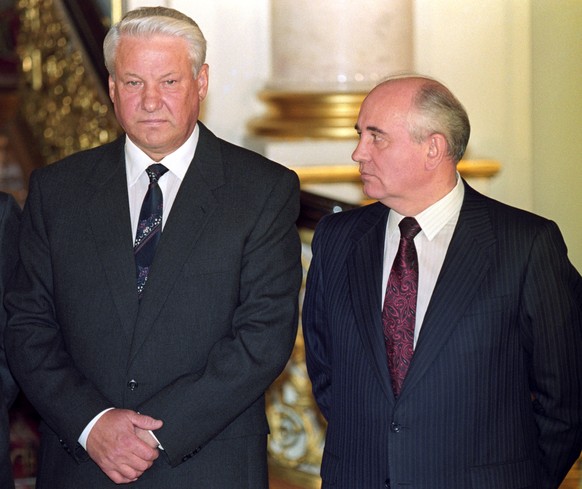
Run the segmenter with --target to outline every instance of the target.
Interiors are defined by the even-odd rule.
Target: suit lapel
[[[102,263],[123,329],[128,338],[131,338],[137,312],[137,299],[133,251],[123,148],[124,138],[120,138],[111,147],[110,154],[104,155],[86,183],[95,189],[88,210],[88,218],[96,244],[97,254]]]
[[[362,339],[367,348],[370,362],[387,397],[393,401],[394,397],[390,384],[382,330],[381,317],[382,263],[388,209],[379,202],[368,207],[368,211],[362,216],[353,234],[354,248],[347,261],[350,292],[357,325]]]
[[[140,305],[138,318],[132,344],[132,356],[138,351],[168,297],[185,262],[192,252],[217,203],[212,191],[225,183],[224,172],[218,139],[200,123],[200,135],[196,152],[178,192],[160,240]]]
[[[489,216],[485,198],[476,192],[465,183],[465,198],[459,219],[425,317],[413,359],[402,389],[401,398],[405,398],[406,394],[426,372],[458,324],[459,320],[471,302],[491,264],[490,249],[495,242],[495,237]]]

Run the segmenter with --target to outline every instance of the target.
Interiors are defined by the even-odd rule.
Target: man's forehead
[[[358,127],[361,131],[370,127],[387,130],[387,126],[400,123],[405,123],[410,112],[410,103],[401,99],[393,99],[389,97],[371,97],[366,99],[362,105],[358,119]]]

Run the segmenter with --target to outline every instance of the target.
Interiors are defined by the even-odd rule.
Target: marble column
[[[363,0],[356,2],[349,0],[274,0],[271,4],[272,32],[272,76],[267,85],[272,90],[294,92],[366,92],[387,75],[412,70],[413,60],[412,29],[412,2],[408,0]]]
[[[249,121],[247,145],[273,159],[294,168],[330,167],[330,182],[323,185],[306,184],[304,188],[321,194],[340,198],[348,202],[359,202],[363,198],[359,183],[351,182],[352,177],[343,175],[343,169],[353,165],[350,156],[356,144],[356,135],[354,127],[363,98],[378,82],[390,75],[413,71],[413,17],[411,0],[363,0],[356,2],[345,0],[270,0],[271,30],[271,74],[258,96],[265,105],[265,113]]]
[[[252,133],[256,135],[289,138],[345,139],[354,137],[353,127],[362,99],[369,90],[388,75],[410,71],[413,65],[412,6],[411,0],[363,0],[356,2],[345,0],[271,0],[271,76],[259,96],[268,108],[265,115],[252,121],[249,126]]]

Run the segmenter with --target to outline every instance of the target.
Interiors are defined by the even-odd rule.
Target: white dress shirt
[[[167,221],[170,211],[182,181],[194,156],[199,137],[199,127],[197,123],[193,132],[187,141],[175,151],[158,162],[153,161],[126,136],[125,159],[130,212],[132,227],[132,236],[135,237],[142,203],[148,188],[150,181],[145,169],[153,163],[161,163],[169,170],[157,181],[163,196],[162,230]]]
[[[163,196],[162,230],[167,221],[170,211],[179,189],[195,153],[199,137],[199,127],[197,123],[194,130],[185,143],[175,151],[158,162],[153,161],[126,136],[125,149],[125,160],[128,190],[129,205],[132,229],[132,235],[135,239],[141,206],[149,185],[150,181],[145,169],[153,163],[161,163],[169,170],[157,181]],[[102,415],[114,407],[105,410],[95,416],[85,428],[78,441],[85,450],[90,431]],[[157,439],[151,431],[152,436]]]
[[[414,239],[419,265],[419,277],[415,325],[414,342],[415,348],[425,315],[457,223],[464,196],[464,186],[459,175],[457,173],[457,183],[451,192],[416,216],[408,216],[416,219],[422,229]],[[390,209],[386,230],[383,266],[383,284],[381,302],[381,308],[383,306],[387,283],[393,262],[397,252],[400,238],[399,222],[405,217]]]

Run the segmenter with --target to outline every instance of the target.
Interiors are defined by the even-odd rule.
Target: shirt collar
[[[430,242],[435,237],[449,221],[459,214],[464,198],[464,186],[459,174],[457,172],[457,182],[454,188],[446,195],[438,201],[430,206],[419,214],[414,216],[421,227],[422,231]],[[388,229],[390,233],[395,231],[400,221],[404,216],[391,209],[388,218]]]
[[[199,138],[199,127],[197,123],[195,129],[185,143],[172,153],[163,158],[159,163],[164,164],[168,169],[172,173],[182,181],[186,173],[195,153]],[[125,152],[126,170],[128,185],[130,187],[136,183],[147,167],[154,163],[130,138],[126,136],[125,143]]]

